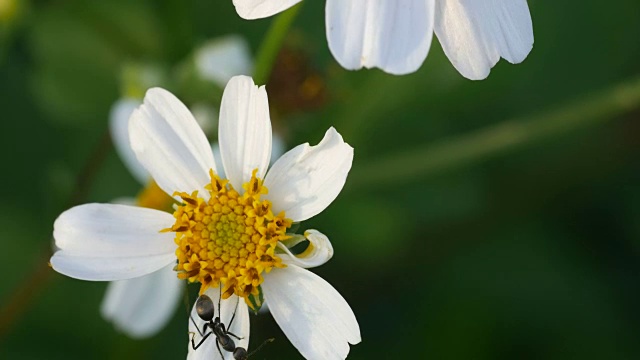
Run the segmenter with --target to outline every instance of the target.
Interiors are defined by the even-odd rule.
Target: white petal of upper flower
[[[301,1],[302,0],[233,0],[233,3],[236,8],[237,13],[244,19],[256,19],[268,17],[287,9]]]
[[[434,0],[327,0],[326,9],[326,31],[330,50],[338,62],[345,68],[350,70],[378,67],[386,72],[399,75],[414,72],[419,68],[427,56],[433,35],[434,11]]]
[[[323,234],[316,230],[306,230],[304,235],[307,240],[309,240],[309,247],[302,253],[294,256],[285,245],[278,241],[278,248],[285,252],[282,254],[277,254],[285,264],[293,264],[305,268],[310,268],[319,266],[324,264],[332,257],[334,252],[331,243],[326,235]]]
[[[203,189],[210,182],[209,169],[216,171],[214,159],[209,142],[192,115],[183,103],[166,90],[159,88],[152,88],[146,92],[143,104],[133,114],[129,123],[129,130],[131,145],[139,160],[145,167],[159,186],[171,196],[176,190],[190,193],[195,190],[199,190],[199,196],[208,199],[208,192]]]
[[[242,347],[248,350],[250,330],[249,312],[246,304],[244,300],[233,295],[227,299],[222,301],[220,305],[221,309],[221,314],[220,318],[226,329],[230,332],[242,338],[241,340],[232,338],[235,343],[236,347]],[[193,350],[191,339],[191,333],[189,335],[187,360],[221,360],[220,354],[216,346],[216,340],[215,335],[211,335],[197,350]],[[202,338],[199,334],[198,330],[202,331],[203,326],[205,322],[199,318],[195,309],[195,301],[190,315],[193,321],[189,320],[189,332],[194,333],[194,339],[196,346]],[[215,310],[214,318],[219,315],[218,310],[219,288],[210,288],[204,293],[212,299]],[[232,352],[228,352],[221,348],[225,360],[233,360]],[[230,327],[229,325],[234,313],[235,310],[235,316]],[[210,332],[209,327],[206,332]]]
[[[174,221],[172,214],[156,210],[116,204],[85,204],[70,209],[62,213],[54,222],[54,232],[55,246],[59,249],[51,259],[51,265],[57,271],[73,278],[102,281],[128,279],[145,275],[158,270],[175,260],[174,233],[159,233],[162,229],[170,227]]]
[[[305,220],[314,216],[324,210],[337,196],[345,184],[347,175],[351,167],[353,158],[353,148],[343,141],[339,133],[333,127],[328,130],[320,143],[310,147],[308,143],[299,145],[283,155],[272,167],[265,178],[264,184],[270,192],[264,196],[273,203],[274,214],[284,210],[287,217],[296,222]]]
[[[109,124],[110,134],[115,148],[120,158],[129,171],[140,184],[146,185],[150,181],[150,176],[146,169],[140,163],[137,158],[131,147],[129,139],[129,119],[134,110],[140,105],[140,101],[133,99],[119,99],[112,107],[110,113]]]
[[[169,264],[158,271],[138,278],[110,282],[101,307],[102,316],[113,323],[117,329],[134,338],[143,338],[153,336],[164,327],[170,320],[180,300],[185,282],[179,279],[173,269],[174,264]]]
[[[267,94],[264,86],[257,87],[251,78],[246,76],[236,76],[231,79],[225,88],[220,109],[219,130],[219,142],[225,173],[227,177],[236,190],[242,191],[242,185],[251,179],[252,171],[258,169],[257,177],[263,178],[268,166],[271,154],[272,134]]]
[[[309,271],[294,265],[290,265],[282,269],[273,269],[263,282],[262,288],[271,313],[282,330],[291,342],[306,359],[345,359],[349,352],[349,344],[358,344],[361,340],[359,326],[352,310],[343,297],[326,281]]]
[[[456,69],[464,76],[473,80],[483,79],[487,77],[491,69],[502,57],[512,63],[520,63],[525,59],[531,50],[534,42],[532,22],[526,0],[438,0],[436,7],[436,18],[435,31],[444,51]]]
[[[253,65],[248,43],[243,37],[236,35],[230,35],[222,38],[215,39],[207,43],[198,50],[195,55],[195,61],[197,69],[204,78],[214,82],[220,87],[224,87],[231,78],[236,75],[252,75]]]

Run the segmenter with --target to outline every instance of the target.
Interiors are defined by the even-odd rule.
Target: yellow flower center
[[[201,283],[200,294],[210,287],[223,286],[223,299],[235,294],[246,299],[251,295],[259,295],[259,286],[263,281],[262,273],[270,271],[274,267],[284,267],[280,259],[275,253],[277,242],[289,238],[285,232],[292,226],[292,221],[286,218],[284,211],[277,215],[273,214],[271,204],[268,200],[261,200],[261,196],[267,194],[268,190],[256,176],[257,170],[254,170],[250,181],[243,185],[245,192],[241,194],[235,190],[228,180],[222,180],[210,170],[211,182],[205,187],[210,195],[209,200],[204,200],[196,191],[191,194],[180,192],[174,193],[184,201],[174,213],[175,223],[170,229],[164,230],[176,232],[175,242],[178,246],[176,253],[178,261],[176,268],[179,278]]]
[[[139,192],[139,193],[136,199],[136,203],[138,206],[160,210],[165,211],[169,211],[172,207],[175,202],[173,198],[169,196],[159,187],[155,181],[151,180],[143,190]]]

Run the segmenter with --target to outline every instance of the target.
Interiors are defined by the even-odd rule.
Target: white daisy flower
[[[330,50],[336,59],[344,68],[352,70],[378,67],[386,72],[399,75],[415,72],[423,63],[428,53],[434,30],[447,56],[457,70],[465,77],[474,80],[484,79],[501,57],[514,64],[524,61],[532,48],[534,39],[531,18],[526,0],[326,0],[326,31]],[[238,14],[245,19],[264,18],[285,10],[302,0],[232,0]]]
[[[116,328],[131,337],[136,338],[146,338],[154,335],[163,328],[170,320],[180,301],[184,286],[184,282],[176,278],[172,265],[168,265],[163,268],[147,275],[125,280],[114,281],[109,284],[101,306],[101,314],[107,320],[113,323]],[[128,170],[141,185],[145,187],[136,198],[121,198],[113,201],[117,203],[169,211],[174,200],[165,194],[152,180],[148,173],[137,159],[129,143],[128,121],[131,114],[142,103],[134,99],[121,99],[116,102],[112,108],[109,121],[110,133],[116,150]]]
[[[179,304],[184,285],[175,275],[172,264],[158,271],[141,277],[111,282],[108,287],[100,309],[104,318],[112,322],[117,329],[134,338],[143,338],[155,335],[159,331],[168,323]],[[136,199],[124,198],[113,200],[117,203],[139,206],[167,211],[171,210],[172,198],[166,195],[152,180],[149,174],[137,159],[130,145],[129,136],[129,118],[136,108],[142,104],[139,100],[132,98],[124,98],[117,101],[112,108],[109,121],[110,133],[116,150],[125,165],[136,180],[145,188]],[[198,51],[196,57],[199,71],[205,75],[212,72],[218,76],[204,76],[209,80],[223,88],[233,75],[249,73],[246,67],[251,67],[252,61],[246,42],[242,37],[232,35],[210,41]],[[218,115],[216,110],[203,104],[194,104],[192,111],[200,127],[207,131],[217,125]],[[281,150],[275,156],[280,155],[285,151]],[[217,149],[215,142],[212,146]]]
[[[143,338],[153,336],[167,324],[179,304],[184,282],[176,277],[172,266],[168,266],[164,269],[139,278],[110,282],[101,307],[101,313],[106,320],[113,322],[117,329],[134,338]],[[154,183],[146,170],[138,161],[129,143],[128,126],[129,117],[142,102],[134,99],[121,99],[116,102],[112,108],[110,119],[110,132],[117,152],[129,171],[144,188],[137,198],[115,198],[114,203],[139,206],[169,211],[174,201]],[[217,123],[217,110],[196,103],[191,110],[199,125],[203,130]],[[271,164],[284,153],[284,142],[278,134],[273,133]],[[215,157],[219,160],[220,146],[214,141],[212,148]]]
[[[228,35],[228,36],[217,38],[209,41],[202,45],[195,53],[195,62],[197,71],[201,77],[215,83],[223,88],[232,77],[238,75],[246,75],[251,76],[254,65],[250,51],[249,45],[245,39],[238,35]]]
[[[330,284],[306,269],[326,262],[334,254],[327,237],[314,230],[305,231],[304,238],[310,242],[307,250],[296,256],[286,248],[304,239],[287,233],[293,223],[303,221],[321,212],[335,199],[343,187],[353,159],[353,150],[332,127],[317,146],[302,144],[286,153],[267,171],[272,145],[272,136],[266,89],[254,85],[251,77],[239,76],[231,79],[223,94],[219,124],[219,141],[222,164],[216,164],[210,145],[188,109],[169,92],[158,88],[148,90],[143,103],[133,114],[129,123],[129,137],[134,153],[161,189],[178,201],[174,215],[158,210],[115,204],[88,204],[75,207],[61,214],[54,224],[54,236],[58,250],[51,259],[51,265],[58,272],[78,279],[104,281],[132,279],[174,266],[179,278],[201,283],[200,294],[206,293],[213,299],[222,291],[222,320],[226,322],[239,296],[235,333],[245,338],[238,345],[247,346],[250,324],[244,320],[248,305],[254,306],[256,297],[263,295],[275,320],[296,348],[307,358],[346,358],[350,345],[360,342],[359,326],[349,305]],[[220,358],[216,351],[208,346],[190,352],[192,357]],[[219,176],[218,169],[224,169],[226,179]]]

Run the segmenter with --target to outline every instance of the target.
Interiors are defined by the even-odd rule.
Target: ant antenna
[[[219,296],[218,300],[219,300],[218,306],[219,312],[219,317],[223,316],[222,315],[221,312],[221,308],[222,290],[222,282],[220,281],[218,285],[219,287]]]
[[[239,298],[237,295],[236,299],[237,299],[233,314],[228,326],[229,330],[231,327],[233,322],[238,308],[239,302]]]
[[[251,357],[252,356],[268,343],[274,342],[275,338],[270,338],[266,340],[259,346],[250,353],[249,353],[247,357]]]

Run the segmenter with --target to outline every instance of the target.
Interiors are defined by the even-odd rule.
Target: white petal
[[[120,197],[112,200],[111,203],[116,204],[132,206],[137,206],[137,200],[136,198],[128,197]]]
[[[262,287],[272,315],[287,337],[306,359],[345,359],[349,351],[349,344],[358,344],[361,340],[359,326],[355,317],[350,307],[343,297],[327,282],[315,274],[294,265],[289,265],[285,269],[274,269],[265,278]]]
[[[216,163],[221,164],[222,160],[219,143],[215,142],[213,143],[212,144],[212,149]],[[217,175],[222,178],[226,178],[226,176],[223,165],[222,167],[221,165],[218,170],[218,171]]]
[[[208,42],[197,51],[195,57],[196,66],[202,77],[215,83],[222,88],[223,88],[232,77],[236,75],[252,75],[253,65],[248,43],[243,37],[236,35],[230,35],[225,37],[219,38]]]
[[[273,165],[266,177],[264,183],[270,192],[265,197],[272,202],[275,213],[286,211],[286,216],[296,222],[308,219],[324,210],[337,196],[343,187],[352,164],[353,156],[353,148],[343,141],[339,133],[333,127],[328,130],[320,143],[315,146],[311,146],[307,143],[298,146],[286,153]]]
[[[278,132],[273,132],[272,135],[272,144],[270,160],[270,164],[272,164],[284,154],[286,149],[286,145],[284,139],[280,136]]]
[[[485,79],[489,74],[490,70],[498,61],[502,57],[512,63],[520,63],[526,58],[532,48],[534,39],[531,18],[526,0],[438,0],[436,7],[436,18],[435,31],[444,51],[458,71],[464,76],[473,80]]]
[[[110,134],[115,148],[120,158],[129,171],[140,184],[145,185],[150,181],[150,175],[138,160],[130,145],[129,136],[129,118],[136,108],[140,105],[140,101],[133,99],[119,99],[112,107],[110,113],[109,124]]]
[[[264,86],[257,87],[251,78],[246,76],[236,76],[229,81],[223,95],[220,111],[219,130],[219,142],[225,173],[227,177],[236,190],[241,191],[243,183],[248,182],[254,169],[258,169],[257,177],[263,178],[268,166],[271,153],[272,134],[267,94]]]
[[[168,91],[158,88],[153,88],[146,92],[143,104],[133,114],[129,123],[129,130],[131,145],[139,160],[152,176],[156,182],[167,194],[171,195],[176,191],[191,192],[198,189],[200,196],[207,198],[208,194],[203,187],[210,182],[209,169],[216,171],[215,163],[209,143],[196,121],[184,104]]]
[[[117,257],[91,256],[87,255],[81,256],[76,255],[63,251],[57,251],[52,257],[50,261],[52,268],[60,273],[70,277],[82,280],[97,281],[110,281],[128,279],[149,274],[176,260],[174,254],[168,254],[130,257],[125,258]]]
[[[424,61],[430,48],[433,32],[434,0],[327,0],[326,9],[326,31],[330,49],[335,58],[344,68],[352,70],[377,67],[389,73],[399,75],[416,71]]]
[[[134,338],[143,338],[153,336],[168,323],[180,301],[185,281],[178,279],[175,271],[173,271],[174,264],[170,264],[151,274],[133,279],[116,281],[109,284],[101,307],[101,311],[104,318],[112,322],[117,329]]]
[[[310,243],[308,248],[301,254],[293,255],[285,245],[279,242],[277,247],[286,253],[283,254],[279,254],[279,256],[285,264],[294,264],[303,268],[310,268],[322,265],[332,258],[334,252],[330,241],[325,235],[316,230],[311,229],[304,232],[304,236]]]
[[[174,221],[172,214],[156,210],[116,204],[86,204],[67,210],[58,217],[54,224],[54,234],[55,244],[58,250],[51,259],[51,265],[57,271],[71,277],[86,280],[119,280],[133,278],[151,273],[174,261],[176,247],[173,233],[161,233],[160,230],[170,227]]]
[[[233,0],[233,3],[236,8],[237,13],[244,19],[256,19],[268,17],[287,9],[292,6],[301,1],[302,0]]]
[[[220,320],[224,324],[228,331],[242,338],[238,340],[232,337],[236,347],[242,347],[248,350],[250,330],[249,311],[247,306],[243,299],[239,299],[236,295],[232,295],[229,299],[223,300],[220,305],[222,310],[220,315],[218,306],[219,296],[219,288],[210,288],[204,293],[212,299],[215,309],[215,316],[220,316]],[[211,335],[197,350],[193,350],[191,339],[191,334],[189,334],[188,353],[187,360],[220,360],[221,358],[216,346],[216,340],[215,335]],[[189,332],[195,333],[194,340],[196,345],[200,342],[201,338],[196,327],[201,331],[205,322],[199,318],[195,309],[195,301],[189,322]],[[221,348],[225,360],[233,360],[232,352],[228,352]],[[235,311],[235,316],[231,325],[229,325]],[[210,332],[209,327],[205,332]]]

